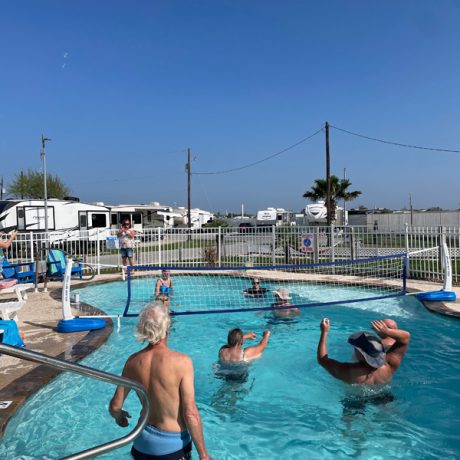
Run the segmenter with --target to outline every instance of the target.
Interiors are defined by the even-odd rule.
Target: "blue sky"
[[[192,151],[192,206],[217,211],[246,209],[249,213],[270,206],[299,210],[308,202],[302,196],[316,178],[325,178],[325,141],[323,132],[290,150],[256,166],[225,174],[201,175],[195,173],[227,170],[262,160],[319,130],[327,119],[332,125],[373,137],[407,144],[460,150],[460,2],[452,0],[426,1],[277,1],[223,0],[195,1],[19,0],[3,3],[0,18],[0,173],[7,184],[20,169],[41,169],[39,150],[42,131],[53,140],[47,145],[47,170],[60,176],[83,201],[147,203],[153,201],[181,205],[187,204],[186,147]],[[363,191],[353,206],[401,208],[408,205],[410,193],[415,208],[438,206],[454,210],[460,207],[459,181],[460,154],[407,149],[369,141],[331,129],[331,172],[342,177],[345,167],[353,189]]]

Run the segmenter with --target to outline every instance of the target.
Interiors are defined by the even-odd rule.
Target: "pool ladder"
[[[76,460],[90,458],[124,446],[134,440],[140,433],[147,422],[150,414],[150,402],[147,394],[144,388],[136,382],[130,379],[78,364],[72,363],[40,353],[11,346],[0,343],[0,353],[41,364],[64,371],[68,371],[132,389],[136,391],[142,406],[141,416],[135,428],[127,435],[109,442],[85,450],[62,458],[68,460]]]

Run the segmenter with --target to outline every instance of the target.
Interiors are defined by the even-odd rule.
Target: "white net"
[[[359,260],[297,265],[261,267],[210,268],[164,267],[171,271],[173,287],[169,297],[169,305],[172,315],[267,310],[285,308],[289,305],[299,308],[371,300],[405,294],[406,254],[398,254]],[[137,315],[146,304],[155,300],[155,285],[161,274],[162,267],[152,267],[143,266],[130,268],[128,272],[128,299],[125,315]],[[281,306],[283,298],[288,302]]]

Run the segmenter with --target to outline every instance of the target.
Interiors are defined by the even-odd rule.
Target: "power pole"
[[[346,226],[347,221],[346,218],[346,201],[344,198],[343,203],[343,226]],[[346,179],[346,168],[344,168],[344,182]]]
[[[188,155],[188,160],[186,168],[187,170],[187,174],[188,184],[187,188],[188,196],[187,194],[188,206],[188,210],[187,214],[188,222],[188,228],[190,232],[191,226],[191,174],[191,159],[190,148],[187,149]],[[189,237],[190,239],[190,234]]]
[[[325,124],[326,142],[326,171],[327,193],[326,198],[327,220],[327,225],[331,225],[332,221],[331,217],[331,190],[330,167],[330,161],[329,138],[329,124],[326,120]]]
[[[46,160],[46,156],[45,147],[46,141],[50,141],[52,139],[47,138],[42,133],[42,149],[40,155],[43,165],[43,181],[44,193],[45,215],[45,237],[47,241],[48,235],[48,206],[47,187],[47,183]]]
[[[0,200],[3,200],[3,176],[1,177],[0,186]]]

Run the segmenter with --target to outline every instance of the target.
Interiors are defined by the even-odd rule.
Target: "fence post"
[[[331,261],[334,262],[335,260],[335,238],[334,231],[335,227],[334,224],[331,224],[330,227],[329,232],[330,230],[330,244],[331,242],[330,249],[330,253]]]
[[[97,273],[98,275],[102,274],[100,272],[100,233],[98,228],[97,233],[97,247],[96,251],[97,269]]]
[[[445,236],[445,229],[442,225],[439,228],[439,233],[438,242],[439,240],[438,259],[439,259],[438,263],[441,269],[442,273],[444,269],[443,250],[443,243]]]
[[[272,249],[272,266],[275,266],[276,264],[276,256],[275,251],[276,241],[276,237],[275,230],[276,228],[273,224],[272,226],[272,245],[271,243]]]
[[[162,264],[162,241],[159,237],[158,242],[158,265],[161,266]],[[160,228],[157,230],[160,232]],[[158,234],[160,237],[160,233]]]
[[[355,229],[352,225],[351,229],[350,238],[350,256],[351,260],[355,260]]]
[[[319,259],[319,227],[316,227],[315,229],[314,248],[314,255],[313,253],[314,259],[314,263],[318,263]]]
[[[222,243],[222,227],[219,226],[218,229],[218,267],[221,267],[221,261]]]

